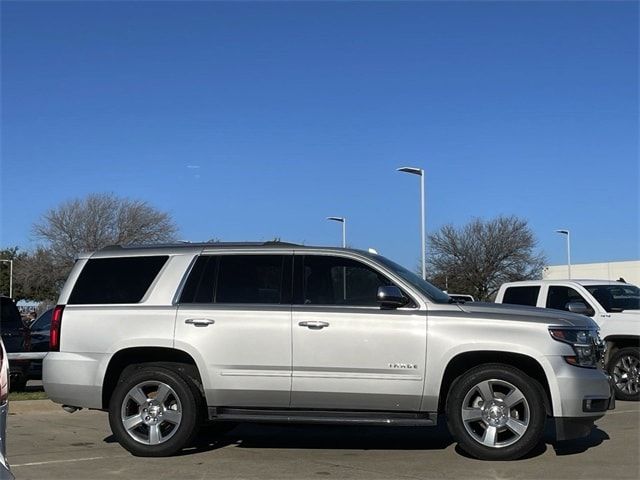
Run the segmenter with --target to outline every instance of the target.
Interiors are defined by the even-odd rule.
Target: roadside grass
[[[29,400],[39,400],[48,399],[47,393],[41,390],[36,391],[11,392],[10,393],[8,398],[10,402],[14,401]]]

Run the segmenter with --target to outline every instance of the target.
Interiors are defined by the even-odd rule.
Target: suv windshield
[[[366,252],[361,252],[371,259],[382,264],[422,293],[435,303],[451,303],[448,295],[433,285],[416,274],[396,263],[384,257]]]
[[[620,312],[624,310],[636,310],[640,309],[640,289],[634,285],[624,284],[614,284],[612,285],[589,285],[585,287],[589,292],[600,304],[607,312]]]

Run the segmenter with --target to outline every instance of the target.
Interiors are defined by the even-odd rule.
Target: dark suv
[[[25,390],[31,360],[11,358],[16,353],[28,352],[30,348],[30,331],[23,323],[17,307],[14,301],[8,297],[2,296],[0,299],[0,331],[3,343],[10,359],[9,365],[11,384],[12,390]]]
[[[39,316],[30,326],[30,350],[33,354],[29,370],[29,379],[34,380],[42,380],[42,359],[37,356],[38,352],[43,355],[49,351],[50,329],[53,309],[48,309]]]

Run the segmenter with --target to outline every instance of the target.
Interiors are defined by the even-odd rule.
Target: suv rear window
[[[137,257],[126,257],[95,259],[90,259],[84,267],[77,280],[69,298],[68,304],[107,304],[136,303],[140,302],[161,269],[167,261],[168,256],[141,256]]]
[[[538,295],[540,290],[540,286],[521,286],[519,287],[508,287],[505,292],[502,303],[507,304],[512,304],[532,306],[536,306]]]
[[[13,300],[7,297],[0,297],[0,331],[7,332],[16,330],[24,326],[17,307]]]

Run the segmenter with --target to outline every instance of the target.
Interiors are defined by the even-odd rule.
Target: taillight
[[[52,315],[50,330],[50,334],[49,351],[60,351],[60,338],[61,328],[62,314],[64,309],[64,305],[57,305],[54,309]]]

